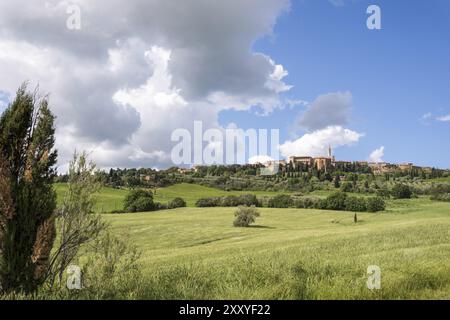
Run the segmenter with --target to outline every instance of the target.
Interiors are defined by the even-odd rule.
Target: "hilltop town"
[[[354,161],[348,161],[336,160],[334,155],[333,155],[331,146],[328,147],[328,156],[311,157],[313,156],[290,156],[287,160],[271,161],[263,164],[267,166],[272,166],[277,163],[283,171],[290,165],[295,171],[298,167],[308,169],[314,168],[319,171],[329,172],[338,169],[345,169],[352,166],[357,167],[369,167],[374,174],[378,174],[393,173],[399,170],[402,171],[422,171],[426,173],[431,173],[434,168],[430,167],[424,167],[416,166],[412,163],[404,163],[396,164],[384,162]]]

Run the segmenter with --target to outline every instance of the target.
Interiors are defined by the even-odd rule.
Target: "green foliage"
[[[294,202],[291,196],[290,195],[280,194],[282,195],[278,195],[270,199],[268,203],[268,207],[273,208],[288,208],[293,206]]]
[[[341,191],[344,192],[351,192],[353,191],[353,187],[352,183],[348,182],[346,182],[341,185]]]
[[[432,196],[431,200],[442,201],[446,202],[450,202],[450,193],[446,193],[448,194],[440,194]]]
[[[381,188],[377,190],[376,193],[378,197],[389,199],[391,194],[390,195],[390,191],[386,188]]]
[[[300,198],[299,198],[294,201],[294,205],[296,208],[309,209],[316,208],[320,199],[309,197],[302,197]]]
[[[68,188],[64,196],[63,201],[58,211],[57,227],[58,235],[50,261],[49,280],[52,286],[57,277],[60,283],[66,269],[76,257],[78,253],[84,245],[96,239],[100,233],[106,229],[106,223],[102,220],[100,215],[94,213],[95,200],[94,195],[100,190],[100,185],[95,178],[95,163],[87,161],[87,157],[85,153],[79,154],[75,153],[69,166],[68,183]]]
[[[345,201],[345,209],[346,211],[359,212],[363,212],[367,211],[367,206],[366,199],[365,199],[361,197],[357,197],[349,196]]]
[[[130,241],[142,250],[142,274],[140,286],[145,288],[145,299],[277,299],[449,299],[450,273],[448,235],[450,224],[448,203],[431,202],[427,199],[414,199],[406,201],[390,201],[395,204],[395,213],[379,215],[358,212],[358,224],[353,223],[354,214],[347,212],[266,208],[258,209],[262,217],[256,219],[256,224],[261,224],[266,228],[235,228],[231,225],[235,208],[184,208],[171,214],[159,213],[144,216],[135,214],[123,216],[109,215],[105,217],[112,222],[118,232],[129,229],[131,224],[138,231],[130,234]],[[368,265],[372,265],[375,258],[383,267],[382,290],[367,290],[365,273]],[[331,220],[339,220],[340,224],[332,224]],[[151,225],[153,232],[146,232]]]
[[[226,207],[230,207],[239,206],[239,200],[238,196],[233,195],[229,195],[231,196],[222,197],[220,202],[220,206]]]
[[[249,194],[243,194],[245,195],[240,195],[238,198],[238,205],[245,206],[256,206],[256,207],[260,206],[260,204],[256,196],[257,195]]]
[[[168,207],[169,209],[173,209],[177,208],[186,207],[186,201],[183,199],[179,197],[177,197],[169,202]]]
[[[256,195],[245,194],[243,195],[233,195],[222,197],[200,198],[202,199],[197,200],[196,205],[198,207],[215,207],[219,206],[226,207],[249,206],[260,206],[260,204],[256,196]]]
[[[391,192],[392,196],[396,199],[410,199],[412,195],[413,194],[411,189],[408,185],[404,184],[397,184],[392,188]]]
[[[221,198],[215,197],[211,198],[201,198],[196,201],[195,206],[198,207],[215,207],[219,206],[221,202]]]
[[[54,149],[54,117],[48,107],[48,98],[38,98],[36,93],[29,93],[24,83],[19,89],[13,102],[0,117],[0,253],[0,287],[5,293],[22,291],[26,293],[34,292],[46,278],[49,257],[55,237],[55,230],[53,213],[56,207],[56,195],[52,187],[52,182],[55,175],[55,168],[57,153]]]
[[[347,194],[343,192],[337,192],[328,196],[326,200],[326,208],[330,210],[345,210],[346,206]]]
[[[104,231],[93,241],[91,246],[85,248],[83,256],[78,258],[75,264],[81,268],[81,282],[82,288],[78,290],[70,290],[66,288],[67,276],[66,272],[59,286],[46,285],[36,294],[32,296],[24,296],[23,299],[48,299],[61,300],[65,299],[76,300],[96,300],[144,299],[144,293],[142,283],[142,267],[138,260],[141,254],[135,246],[130,244],[129,235],[123,235],[119,236],[111,234],[109,231]]]
[[[135,190],[131,190],[127,195],[124,200],[124,210],[128,212],[139,212],[152,211],[156,209],[156,206],[153,200],[153,196],[152,192],[144,190],[139,189]]]
[[[369,212],[373,212],[384,211],[386,206],[385,201],[380,197],[368,197],[366,201],[367,211]]]
[[[340,188],[341,184],[340,176],[338,175],[336,175],[334,179],[334,187],[338,189]]]
[[[255,222],[256,218],[260,216],[260,214],[258,210],[253,206],[249,207],[246,207],[240,206],[235,213],[235,219],[233,223],[234,227],[248,227]]]
[[[437,185],[433,185],[430,191],[430,195],[431,195],[430,199],[433,200],[449,202],[450,200],[450,184],[435,184]]]
[[[83,289],[79,293],[83,299],[134,299],[139,298],[139,290],[142,279],[141,267],[138,261],[141,254],[139,250],[129,242],[129,237],[119,237],[114,235],[109,232],[104,232],[102,236],[97,238],[86,255],[87,261],[80,263],[83,273]]]

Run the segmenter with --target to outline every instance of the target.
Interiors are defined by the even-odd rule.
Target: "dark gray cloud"
[[[334,93],[330,93],[318,96],[315,101],[310,104],[305,112],[300,117],[298,123],[301,128],[311,131],[325,128],[329,126],[344,126],[348,124],[350,120],[352,108],[352,94],[349,92],[338,92]]]

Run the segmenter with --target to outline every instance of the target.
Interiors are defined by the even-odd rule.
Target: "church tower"
[[[333,164],[335,162],[335,158],[332,153],[332,149],[331,145],[329,145],[328,152],[328,156],[331,160]]]

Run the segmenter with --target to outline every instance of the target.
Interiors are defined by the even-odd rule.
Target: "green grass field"
[[[96,197],[96,212],[110,212],[114,210],[119,210],[123,208],[123,200],[127,193],[127,191],[125,190],[103,187],[102,187],[99,193]],[[58,183],[54,185],[57,196],[58,204],[61,204],[64,198],[64,196],[68,188],[66,184],[62,183]]]
[[[250,194],[254,194],[258,196],[273,196],[279,194],[280,192],[248,191],[225,191],[193,184],[182,183],[165,188],[158,189],[154,198],[156,202],[166,203],[177,197],[182,197],[186,202],[188,207],[194,207],[197,200],[206,197],[218,197],[230,195]],[[124,189],[118,189],[103,187],[96,199],[96,212],[109,212],[122,209],[123,205],[123,201],[128,191]],[[58,199],[59,204],[62,200],[67,189],[67,185],[62,183],[54,184]]]
[[[136,298],[153,299],[433,299],[450,299],[450,203],[434,202],[424,197],[408,200],[389,200],[387,210],[382,213],[359,213],[357,225],[353,221],[353,213],[345,212],[295,209],[260,209],[261,216],[251,228],[236,228],[232,226],[235,208],[193,208],[195,202],[198,198],[238,194],[242,192],[227,192],[195,185],[181,184],[158,190],[155,201],[166,202],[181,195],[188,203],[188,208],[136,214],[104,214],[105,219],[110,222],[114,233],[126,235],[128,241],[137,246],[142,253],[140,261],[143,275],[141,294]],[[98,197],[98,204],[105,212],[119,208],[127,191],[103,188]],[[369,290],[366,285],[367,277],[366,271],[369,264],[381,267],[382,277],[382,290]],[[60,202],[66,185],[56,185]],[[243,192],[254,193],[260,196],[277,194],[268,192]],[[315,196],[326,196],[326,192],[319,193]]]
[[[450,299],[450,204],[433,202],[423,199],[390,201],[388,211],[380,214],[359,214],[360,223],[354,224],[352,213],[293,209],[261,209],[262,216],[257,220],[257,225],[249,228],[234,228],[232,224],[234,208],[185,208],[159,212],[105,216],[116,233],[128,233],[128,237],[143,253],[141,260],[144,276],[143,283],[149,287],[144,298],[157,299],[373,299],[402,299],[431,298]],[[373,291],[366,288],[366,270],[369,265],[378,265],[382,272],[382,289]]]
[[[194,207],[197,200],[201,198],[214,197],[219,197],[231,195],[253,194],[259,197],[266,196],[274,196],[283,192],[250,191],[226,191],[202,186],[193,184],[188,184],[184,183],[171,186],[166,188],[158,189],[154,200],[162,203],[166,203],[171,200],[177,197],[182,197],[186,202],[188,207]]]

